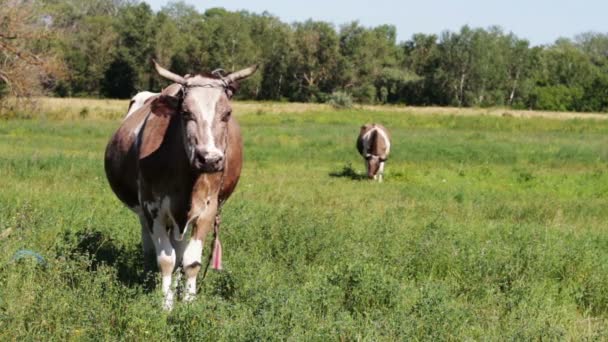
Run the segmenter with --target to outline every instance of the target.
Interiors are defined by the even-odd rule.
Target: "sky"
[[[201,12],[214,7],[222,7],[228,10],[245,10],[255,13],[267,12],[278,17],[284,22],[289,23],[311,19],[330,22],[338,26],[356,20],[363,26],[370,27],[386,24],[394,25],[397,30],[397,41],[409,40],[414,33],[439,34],[444,30],[457,31],[464,25],[486,28],[495,25],[501,26],[505,32],[512,32],[520,38],[528,39],[532,45],[552,44],[559,37],[572,38],[581,33],[590,31],[608,33],[608,0],[463,0],[418,0],[414,1],[380,0],[369,1],[359,0],[344,1],[316,0],[293,1],[249,0],[184,0]],[[145,0],[155,10],[159,10],[171,0]]]

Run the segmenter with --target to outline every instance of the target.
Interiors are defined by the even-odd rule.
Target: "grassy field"
[[[161,295],[143,280],[138,221],[111,193],[103,171],[102,152],[126,105],[124,101],[100,115],[96,109],[106,106],[98,102],[65,108],[64,118],[55,104],[34,115],[38,119],[0,121],[0,291],[0,341],[9,340],[273,340],[608,340],[608,120],[518,118],[513,115],[450,115],[450,110],[402,110],[373,108],[366,110],[334,111],[326,107],[277,104],[238,104],[237,111],[245,140],[245,163],[240,185],[223,210],[224,272],[211,272],[200,285],[200,296],[192,305],[179,303],[170,314],[161,310]],[[382,122],[392,131],[394,141],[383,184],[361,180],[364,168],[354,146],[360,124],[371,121]],[[19,252],[25,249],[40,253],[44,262]]]

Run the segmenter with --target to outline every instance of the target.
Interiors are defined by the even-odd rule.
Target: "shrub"
[[[562,111],[576,110],[583,95],[583,90],[578,87],[567,87],[563,85],[539,87],[537,87],[533,92],[531,96],[531,105],[533,109],[543,110]]]
[[[328,102],[334,107],[340,109],[344,109],[351,108],[353,105],[353,101],[351,96],[349,93],[340,91],[335,91],[337,92],[332,93],[330,97]]]

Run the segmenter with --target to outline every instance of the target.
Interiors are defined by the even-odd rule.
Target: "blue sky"
[[[312,0],[297,1],[210,0],[203,1],[186,0],[185,2],[194,6],[201,12],[208,8],[221,7],[231,10],[246,10],[256,13],[267,11],[287,22],[303,21],[310,18],[331,22],[337,26],[357,19],[363,26],[375,26],[383,24],[391,24],[396,27],[399,41],[407,40],[415,33],[439,33],[447,29],[455,31],[465,24],[475,27],[488,27],[492,25],[499,25],[506,31],[515,33],[518,37],[528,39],[533,45],[550,44],[560,37],[573,37],[577,34],[589,31],[608,33],[608,0],[580,0],[576,1],[552,0],[485,0],[418,0],[414,1],[378,0],[373,1],[355,0],[350,1]],[[154,10],[158,10],[171,1],[166,0],[146,0]]]

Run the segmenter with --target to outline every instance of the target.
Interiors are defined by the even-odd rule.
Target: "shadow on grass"
[[[95,230],[88,230],[75,233],[66,232],[63,237],[63,245],[60,252],[63,256],[73,259],[83,256],[89,258],[89,272],[95,272],[102,264],[116,269],[117,280],[129,287],[136,286],[141,286],[148,292],[154,290],[155,286],[155,278],[154,276],[155,264],[150,256],[144,260],[143,252],[140,244],[129,247],[123,245],[105,233]]]
[[[344,165],[342,169],[343,170],[331,172],[330,171],[329,176],[339,178],[349,178],[352,180],[366,180],[367,178],[365,175],[359,174],[354,170],[350,162],[349,164]]]

